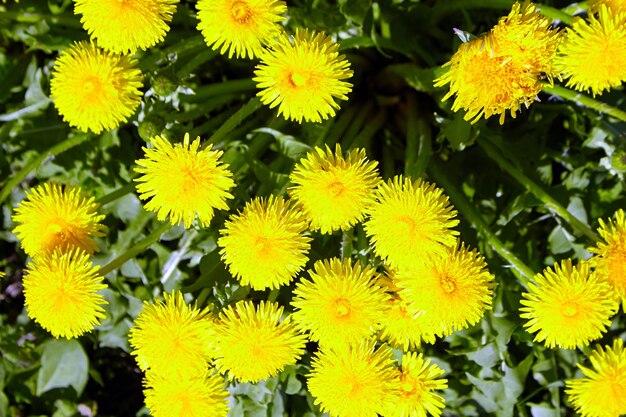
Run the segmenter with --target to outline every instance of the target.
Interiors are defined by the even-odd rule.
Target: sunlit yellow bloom
[[[220,161],[223,151],[213,151],[210,145],[205,149],[200,149],[200,137],[190,143],[189,134],[185,134],[184,142],[172,145],[163,135],[152,138],[153,148],[143,148],[146,157],[135,162],[140,167],[135,170],[142,175],[134,181],[140,182],[136,186],[139,197],[143,200],[151,199],[145,205],[146,210],[157,212],[158,220],[164,220],[169,216],[170,223],[174,225],[182,221],[185,227],[189,228],[197,217],[202,226],[208,226],[214,214],[214,209],[229,210],[225,200],[233,197],[228,191],[235,185],[227,165]]]
[[[44,255],[35,259],[29,266],[23,279],[25,302],[29,316],[57,338],[64,337],[68,339],[76,337],[90,331],[105,317],[103,306],[107,304],[106,300],[97,292],[108,287],[103,283],[103,277],[98,274],[99,266],[93,266],[87,254],[79,250],[71,250],[67,252],[57,250],[50,254]]]
[[[612,88],[620,86],[626,79],[626,13],[618,14],[610,10],[605,5],[599,9],[597,17],[593,14],[588,15],[588,21],[581,18],[575,18],[571,28],[567,29],[566,37],[559,47],[558,54],[555,60],[555,68],[562,73],[563,77],[568,79],[567,86],[572,86],[579,91],[591,92],[594,96]]]
[[[262,301],[256,309],[251,301],[242,301],[224,309],[220,315],[220,321],[217,327],[217,344],[215,365],[223,373],[228,372],[228,377],[237,379],[242,382],[257,382],[278,374],[285,366],[294,364],[304,351],[306,338],[298,333],[289,318],[281,321],[283,309],[279,304]]]
[[[343,262],[336,258],[315,262],[313,270],[309,270],[310,280],[301,279],[295,290],[292,304],[296,310],[292,316],[299,330],[309,333],[310,340],[318,341],[320,345],[334,347],[357,342],[372,335],[384,317],[388,297],[382,288],[375,284],[378,275],[372,267],[368,266],[363,269],[358,261],[354,265],[348,257]]]
[[[323,412],[328,412],[331,417],[375,417],[387,410],[396,398],[395,372],[391,349],[384,345],[375,351],[372,344],[368,342],[364,342],[344,349],[322,349],[313,360],[311,372],[308,376],[308,389]]]
[[[26,197],[15,210],[12,220],[18,224],[13,231],[21,241],[22,247],[26,253],[32,257],[52,252],[56,248],[66,251],[72,248],[79,248],[90,254],[98,250],[97,246],[93,238],[103,236],[105,228],[100,222],[106,217],[97,213],[98,207],[93,197],[88,197],[84,195],[80,188],[67,186],[51,183],[45,183],[27,192]]]
[[[144,393],[146,406],[150,411],[152,417],[226,417],[228,412],[227,402],[228,394],[222,377],[216,373],[212,375],[206,371],[199,374],[182,374],[176,377],[166,376],[154,371],[147,371],[146,376]]]
[[[365,223],[365,231],[371,238],[375,253],[382,258],[391,268],[406,268],[411,267],[437,254],[445,254],[445,248],[455,245],[458,232],[451,229],[457,225],[456,212],[450,204],[442,189],[420,179],[416,180],[401,176],[396,176],[391,180],[380,184],[377,191],[377,202],[368,209],[369,218]]]
[[[207,44],[215,50],[219,49],[221,54],[228,52],[229,59],[234,55],[238,58],[252,58],[260,56],[263,52],[263,45],[270,42],[281,33],[282,29],[279,23],[287,20],[282,15],[288,10],[284,1],[270,0],[199,0],[197,4],[199,23],[197,27],[202,33]]]
[[[338,52],[339,46],[329,37],[324,34],[297,28],[293,41],[284,34],[261,55],[261,63],[256,67],[254,80],[261,90],[258,94],[263,102],[271,108],[278,106],[278,114],[298,122],[306,121],[319,122],[335,115],[339,106],[334,99],[347,100],[347,94],[351,91],[352,85],[344,80],[351,78],[353,73],[347,60]]]
[[[164,301],[157,301],[153,303],[144,302],[144,306],[129,333],[129,342],[133,349],[132,353],[136,358],[137,362],[142,370],[150,369],[161,375],[196,375],[205,370],[213,352],[214,328],[213,319],[207,310],[201,310],[193,306],[186,304],[181,292],[175,291],[170,294],[164,294]]]
[[[533,341],[543,342],[550,348],[558,347],[568,349],[585,346],[602,335],[610,324],[610,319],[615,313],[618,307],[609,284],[599,279],[595,273],[590,271],[588,262],[582,261],[574,268],[570,259],[563,261],[560,266],[556,263],[553,268],[548,267],[540,274],[535,275],[534,283],[530,283],[529,292],[523,293],[521,318],[528,320],[524,325],[531,334],[537,332]]]
[[[591,355],[590,359],[593,369],[577,364],[585,377],[566,381],[566,391],[572,404],[578,413],[584,417],[617,417],[626,414],[626,351],[620,338],[614,340],[613,346],[598,346]]]
[[[143,86],[141,73],[137,66],[137,61],[128,56],[123,56],[100,50],[93,43],[79,42],[71,46],[60,55],[55,62],[50,83],[51,94],[54,104],[64,121],[84,132],[90,130],[97,134],[105,130],[112,130],[134,114],[143,94],[139,89]]]
[[[620,13],[626,13],[626,0],[589,0],[588,3],[589,10],[593,13],[598,13],[600,9],[603,5],[607,7],[611,12],[615,14]]]
[[[600,226],[598,232],[604,241],[597,242],[596,247],[589,248],[589,251],[597,255],[590,259],[591,265],[594,266],[599,277],[609,282],[616,295],[621,301],[623,309],[626,311],[626,220],[624,211],[621,209],[615,213],[615,220],[610,219],[606,223],[601,219],[599,220]]]

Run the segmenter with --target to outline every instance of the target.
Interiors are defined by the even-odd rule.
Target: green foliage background
[[[522,329],[518,311],[521,290],[520,272],[495,252],[493,235],[535,273],[565,257],[586,258],[591,240],[546,201],[545,194],[584,224],[596,229],[598,217],[607,217],[624,205],[625,126],[595,112],[544,94],[516,119],[508,118],[502,127],[494,119],[471,126],[440,101],[446,91],[431,87],[434,75],[461,43],[452,28],[476,34],[486,31],[511,9],[512,0],[427,0],[423,1],[361,0],[289,0],[288,28],[307,27],[336,35],[354,70],[354,90],[336,118],[320,124],[298,124],[285,121],[264,106],[245,118],[230,118],[257,93],[251,78],[255,61],[226,59],[206,47],[196,27],[194,2],[181,1],[165,42],[137,55],[145,78],[144,101],[132,120],[115,131],[89,136],[69,128],[60,118],[48,97],[50,72],[58,52],[74,41],[87,38],[70,1],[23,0],[3,5],[0,14],[0,184],[4,189],[0,222],[0,268],[8,273],[0,285],[0,416],[144,416],[140,372],[128,352],[127,333],[143,302],[177,287],[193,295],[200,305],[225,305],[247,297],[262,299],[269,295],[239,287],[219,262],[216,234],[228,213],[219,213],[209,229],[174,227],[153,245],[107,276],[108,318],[93,332],[74,341],[55,340],[29,320],[23,306],[21,279],[27,258],[12,233],[11,212],[28,188],[47,180],[79,185],[102,202],[109,234],[100,240],[95,262],[104,265],[159,227],[153,214],[144,211],[131,186],[133,161],[142,156],[141,148],[151,136],[161,133],[178,142],[186,132],[206,138],[225,151],[224,158],[235,173],[237,185],[231,213],[253,196],[284,193],[293,164],[314,145],[341,143],[343,148],[365,147],[370,158],[378,160],[385,179],[399,173],[425,177],[443,186],[460,211],[462,238],[485,255],[498,282],[493,308],[478,325],[422,349],[444,369],[449,382],[444,415],[549,416],[574,415],[563,394],[564,379],[577,375],[576,362],[585,360],[584,352],[544,349]],[[232,416],[312,416],[320,414],[304,387],[310,353],[296,366],[288,367],[280,376],[255,385],[231,385]],[[310,262],[348,252],[356,259],[375,263],[361,226],[356,228],[352,237],[315,235]],[[619,313],[603,342],[623,333],[624,313]],[[623,108],[625,99],[622,89],[600,97],[607,103]],[[292,287],[279,292],[278,301],[288,307]],[[568,2],[546,1],[551,7],[566,7]],[[224,122],[235,129],[223,135]]]

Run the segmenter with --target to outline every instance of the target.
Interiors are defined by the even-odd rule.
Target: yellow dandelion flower
[[[220,161],[223,152],[211,150],[211,146],[200,150],[200,137],[190,143],[189,134],[185,134],[183,143],[172,144],[163,136],[156,136],[151,140],[155,148],[143,148],[146,157],[135,162],[140,167],[135,170],[143,175],[135,180],[140,183],[136,186],[140,199],[145,200],[150,199],[145,206],[146,210],[156,212],[158,220],[164,220],[169,216],[170,223],[174,225],[182,221],[185,227],[189,228],[196,217],[203,226],[208,226],[214,214],[214,209],[229,210],[225,200],[234,197],[227,191],[234,187],[232,173],[228,170],[228,166]]]
[[[211,374],[206,371],[200,374],[182,374],[176,377],[166,376],[154,371],[148,371],[146,374],[144,394],[146,407],[150,410],[150,414],[154,417],[202,417],[206,416],[217,417],[226,417],[228,413],[228,392],[225,388],[224,379],[217,374]]]
[[[76,337],[90,331],[105,317],[103,306],[107,304],[106,300],[97,292],[108,287],[103,283],[103,277],[98,274],[99,266],[93,266],[86,253],[77,249],[66,252],[56,249],[53,253],[36,258],[29,266],[23,279],[25,302],[29,317],[38,323],[56,338],[64,337],[68,339]]]
[[[257,382],[278,374],[285,366],[294,364],[304,351],[306,338],[298,333],[293,324],[288,318],[281,321],[283,310],[278,304],[262,301],[256,310],[251,301],[240,301],[234,307],[230,306],[223,310],[217,328],[217,342],[215,365],[223,373],[228,372],[228,377],[237,379],[242,382]]]
[[[261,90],[258,94],[263,102],[271,108],[278,106],[278,114],[300,123],[304,121],[320,122],[324,119],[334,116],[339,106],[334,99],[348,100],[347,95],[351,90],[352,85],[344,80],[351,78],[353,74],[348,61],[338,52],[339,46],[329,37],[324,34],[306,30],[297,29],[293,42],[284,34],[260,56],[261,62],[256,68],[254,81]]]
[[[626,414],[626,351],[620,338],[614,340],[613,346],[597,347],[589,358],[591,362],[593,369],[577,364],[585,377],[566,381],[566,391],[570,401],[578,413],[584,417],[617,417]]]
[[[620,13],[626,13],[626,1],[622,0],[589,0],[588,3],[589,10],[593,13],[598,13],[603,5],[607,7],[611,12],[615,14]]]
[[[342,349],[323,349],[313,358],[311,372],[308,376],[307,383],[309,391],[315,399],[314,403],[319,406],[323,412],[328,412],[331,417],[376,417],[387,409],[396,398],[394,361],[392,357],[392,351],[388,347],[383,346],[374,351],[372,343],[364,342]]]
[[[357,342],[372,335],[384,317],[388,296],[383,289],[375,284],[378,273],[369,265],[363,269],[358,262],[353,264],[350,259],[341,260],[333,258],[328,260],[318,261],[309,272],[311,280],[301,280],[294,290],[292,305],[296,310],[292,316],[299,330],[309,333],[309,338],[314,341],[318,341],[320,345],[334,347]]]
[[[597,255],[590,260],[592,266],[596,268],[596,273],[610,284],[615,294],[621,301],[623,309],[626,311],[626,220],[624,211],[621,209],[615,213],[615,221],[609,219],[606,223],[601,219],[599,220],[600,226],[597,231],[605,242],[598,242],[595,247],[589,249],[589,251]]]
[[[435,343],[435,329],[433,325],[427,318],[426,314],[419,313],[415,314],[409,312],[406,302],[396,295],[391,300],[387,302],[387,310],[382,322],[382,327],[377,338],[382,341],[388,341],[392,346],[405,351],[418,348],[420,347],[422,342],[431,344]]]
[[[287,19],[282,16],[287,10],[286,2],[274,0],[199,0],[197,4],[199,23],[197,27],[202,33],[208,46],[212,46],[213,51],[219,49],[221,54],[228,52],[228,58],[236,57],[249,58],[259,57],[263,52],[263,45],[269,43],[281,33],[282,27],[279,23]]]
[[[392,268],[407,268],[419,263],[437,254],[443,254],[446,247],[455,246],[458,232],[451,229],[457,225],[456,212],[441,189],[432,184],[420,179],[414,181],[407,177],[397,176],[387,182],[379,185],[377,192],[377,201],[368,210],[369,217],[364,226],[367,235],[371,238],[375,254],[379,256]]]
[[[308,259],[307,253],[310,248],[310,238],[304,235],[307,225],[301,213],[281,197],[271,196],[267,199],[255,198],[245,206],[242,213],[231,216],[226,222],[217,244],[223,248],[220,253],[225,264],[242,285],[249,285],[254,289],[278,288],[282,285],[288,284],[305,265]]]
[[[617,13],[610,10],[605,5],[598,10],[598,16],[590,14],[587,20],[576,18],[573,23],[571,28],[568,28],[565,38],[559,48],[554,65],[564,78],[568,78],[567,87],[573,86],[578,91],[591,92],[594,96],[612,88],[620,86],[626,79],[626,13]]]
[[[447,388],[447,379],[440,378],[445,372],[435,364],[431,364],[430,360],[426,359],[420,354],[410,352],[404,354],[402,358],[401,370],[397,372],[396,382],[398,386],[399,396],[384,416],[389,417],[424,417],[428,414],[435,417],[439,417],[444,406],[445,402],[444,398],[434,392],[436,390],[442,390]]]
[[[374,202],[374,192],[376,187],[380,182],[377,167],[377,161],[367,161],[365,149],[354,149],[344,156],[338,143],[333,154],[330,148],[323,149],[316,147],[296,165],[290,177],[293,186],[289,190],[291,196],[298,202],[309,221],[312,230],[318,230],[324,234],[339,230],[348,230],[364,218],[366,208]]]
[[[149,369],[161,375],[195,375],[207,369],[207,363],[211,358],[214,346],[213,341],[215,337],[213,319],[208,310],[201,310],[192,305],[186,304],[181,292],[174,291],[170,294],[164,294],[164,301],[157,301],[153,303],[144,302],[143,308],[129,332],[129,343],[133,349],[131,354],[135,356],[139,367],[144,371]]]
[[[32,257],[52,252],[56,248],[66,251],[72,248],[79,248],[90,254],[99,250],[93,238],[104,235],[105,226],[99,223],[106,217],[97,213],[98,207],[94,198],[85,196],[80,188],[67,186],[51,183],[45,183],[27,192],[26,197],[15,210],[12,220],[18,224],[13,231],[21,241],[22,246],[25,252]]]
[[[534,341],[544,342],[546,346],[551,348],[558,347],[568,349],[585,346],[602,335],[610,324],[610,319],[616,312],[618,305],[611,293],[610,285],[600,280],[595,273],[590,271],[588,262],[583,261],[574,267],[569,259],[557,264],[552,268],[548,267],[540,274],[535,275],[534,282],[530,284],[529,292],[523,293],[521,318],[528,320],[524,325],[529,333],[536,333]]]
[[[457,330],[464,329],[476,324],[483,316],[485,310],[491,307],[493,282],[494,276],[488,271],[484,258],[475,250],[471,250],[462,243],[454,247],[447,248],[446,253],[417,265],[410,269],[398,271],[394,278],[396,284],[400,289],[400,295],[405,302],[410,313],[417,315],[425,315],[424,320],[431,324],[433,331],[440,336],[446,336]]]
[[[142,93],[139,89],[143,86],[141,73],[137,66],[137,61],[127,56],[122,56],[100,50],[92,43],[78,42],[62,53],[55,62],[50,83],[51,94],[54,104],[64,121],[84,132],[90,130],[97,134],[105,130],[112,130],[133,115],[141,100]]]
[[[98,44],[102,48],[117,53],[124,53],[133,52],[139,48],[144,50],[162,41],[169,30],[169,24],[176,9],[176,5],[180,0],[75,0],[75,14],[80,14],[83,27]]]

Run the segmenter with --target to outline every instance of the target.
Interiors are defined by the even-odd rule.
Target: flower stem
[[[590,97],[558,85],[551,86],[547,85],[543,85],[542,91],[549,94],[553,94],[574,102],[579,105],[591,108],[601,113],[603,113],[626,122],[626,112],[602,102],[596,100]]]
[[[130,193],[135,189],[135,185],[131,182],[99,198],[95,202],[100,206],[102,206],[112,202]]]
[[[560,21],[570,26],[573,21],[573,17],[569,14],[559,9],[547,6],[543,4],[537,4],[537,8],[540,14],[544,15],[544,16],[556,21]]]
[[[432,135],[429,124],[421,115],[418,109],[416,96],[410,93],[407,98],[407,105],[406,118],[407,122],[406,137],[407,143],[405,153],[405,174],[413,178],[417,178],[422,177],[428,165],[432,152]]]
[[[346,259],[350,259],[353,249],[353,229],[346,230],[348,231],[343,231],[340,249],[340,256],[342,260]]]
[[[236,112],[225,121],[202,146],[204,150],[209,144],[213,144],[221,140],[229,133],[233,130],[246,118],[258,110],[262,104],[258,97],[253,97]]]

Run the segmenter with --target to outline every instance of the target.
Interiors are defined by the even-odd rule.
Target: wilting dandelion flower
[[[228,394],[222,377],[217,374],[212,374],[207,371],[197,374],[190,374],[184,373],[176,377],[163,375],[154,371],[147,371],[144,383],[145,387],[144,391],[146,407],[150,410],[150,414],[154,417],[198,417],[203,416],[220,417],[226,417],[228,412],[227,402]]]
[[[214,214],[215,209],[228,210],[226,199],[234,198],[228,191],[235,185],[228,167],[219,160],[224,152],[211,150],[210,146],[205,149],[200,149],[200,137],[190,143],[189,134],[185,134],[183,143],[171,144],[164,136],[157,136],[151,140],[155,148],[143,148],[146,157],[135,162],[140,166],[135,170],[142,175],[134,181],[140,182],[135,186],[142,200],[150,199],[145,206],[147,210],[156,212],[158,220],[164,220],[169,216],[170,223],[174,225],[182,221],[185,227],[189,228],[196,217],[203,226],[208,226]]]
[[[310,238],[304,235],[307,225],[301,213],[281,197],[271,196],[267,199],[257,198],[246,204],[242,213],[233,215],[226,222],[217,244],[223,248],[220,253],[224,262],[228,267],[232,275],[236,277],[242,285],[250,285],[253,289],[260,290],[268,288],[276,288],[289,283],[304,266],[308,259],[307,253],[310,247]]]
[[[103,277],[98,274],[99,266],[93,266],[87,254],[77,249],[66,252],[56,249],[53,253],[36,258],[29,266],[23,280],[25,303],[29,316],[57,338],[64,337],[68,339],[76,337],[90,331],[105,317],[103,306],[107,303],[103,296],[97,292],[107,287],[103,282]]]
[[[51,95],[55,106],[65,121],[84,132],[90,130],[97,134],[105,130],[113,129],[133,115],[141,100],[142,93],[139,89],[143,86],[141,73],[137,66],[137,61],[128,56],[120,55],[100,50],[93,43],[79,42],[71,46],[60,55],[55,62],[50,83]]]
[[[595,273],[590,271],[588,262],[583,261],[574,267],[569,259],[560,264],[555,264],[553,268],[548,267],[542,273],[535,276],[534,283],[530,283],[529,292],[523,293],[521,317],[528,320],[524,325],[531,334],[537,332],[533,341],[544,342],[546,346],[551,348],[558,347],[568,349],[585,346],[602,335],[610,324],[610,319],[615,313],[618,307],[609,284],[599,279]]]
[[[199,23],[197,27],[201,31],[208,46],[215,50],[219,49],[221,55],[227,52],[230,59],[234,54],[238,58],[252,58],[260,56],[263,52],[263,45],[269,43],[282,32],[282,28],[279,23],[287,19],[282,16],[287,10],[286,2],[274,0],[199,0],[197,4]]]
[[[32,257],[52,252],[56,247],[63,251],[67,251],[72,248],[78,248],[90,254],[98,250],[97,246],[93,238],[103,236],[105,227],[99,223],[106,217],[97,213],[98,207],[93,197],[86,197],[80,188],[67,186],[51,183],[45,183],[27,192],[26,197],[16,208],[12,220],[18,224],[13,231],[21,241],[21,245],[26,253]]]
[[[589,358],[593,369],[577,364],[585,377],[573,379],[566,382],[566,392],[570,401],[578,413],[584,417],[617,417],[626,414],[626,352],[622,339],[615,339],[612,346],[597,346]]]
[[[366,234],[371,238],[375,253],[382,258],[391,268],[408,268],[437,254],[443,254],[446,247],[455,246],[458,232],[451,229],[459,223],[455,218],[456,212],[450,204],[442,189],[420,179],[414,181],[407,177],[397,176],[387,182],[379,185],[377,192],[377,201],[368,210],[369,218],[365,223]]]
[[[258,94],[262,102],[272,108],[278,106],[278,114],[300,123],[304,121],[320,122],[324,119],[334,116],[339,106],[334,99],[347,100],[347,95],[351,90],[352,85],[344,80],[351,78],[353,73],[347,60],[338,52],[339,46],[329,37],[324,34],[306,30],[298,29],[292,41],[284,34],[260,56],[261,62],[256,68],[254,81],[261,90]]]
[[[293,324],[288,318],[281,321],[283,310],[278,304],[262,301],[256,309],[251,301],[242,301],[224,309],[220,315],[220,321],[217,327],[217,343],[215,364],[222,373],[228,372],[228,377],[237,379],[242,382],[257,382],[275,375],[282,370],[285,366],[294,364],[304,351],[306,338],[298,333]]]
[[[377,168],[377,161],[367,161],[365,149],[353,149],[344,157],[339,144],[337,144],[334,152],[329,148],[323,149],[316,147],[305,157],[301,159],[295,167],[290,177],[293,186],[289,190],[291,196],[298,202],[309,221],[312,230],[319,230],[324,234],[339,230],[348,230],[364,218],[366,208],[374,202],[375,190],[380,181]]]
[[[151,304],[144,301],[144,306],[129,333],[129,342],[133,349],[132,353],[136,358],[137,362],[143,371],[149,369],[161,375],[195,375],[207,369],[207,363],[211,357],[213,350],[214,328],[213,319],[208,310],[201,310],[193,306],[186,304],[181,292],[175,291],[170,294],[164,294],[164,301],[157,301]]]
[[[588,0],[588,7],[591,13],[598,13],[602,6],[606,6],[613,14],[622,13],[626,13],[626,1],[622,0]]]
[[[292,304],[296,310],[292,316],[301,332],[309,332],[310,340],[317,341],[322,345],[334,347],[357,342],[372,335],[384,317],[388,297],[382,288],[375,284],[378,275],[374,269],[369,266],[362,268],[358,262],[353,265],[349,258],[342,261],[336,258],[316,262],[313,269],[309,271],[310,280],[301,280],[295,289]]]

